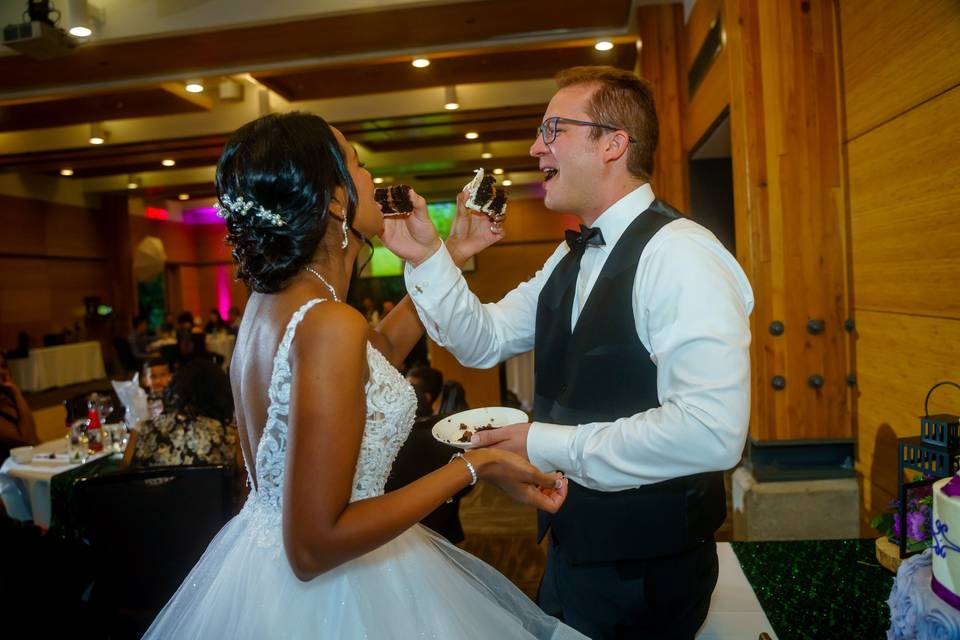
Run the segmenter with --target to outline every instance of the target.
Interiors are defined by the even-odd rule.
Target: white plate
[[[473,432],[476,428],[488,425],[497,428],[512,424],[528,422],[529,418],[524,412],[517,409],[502,407],[487,407],[464,411],[447,417],[437,422],[432,429],[432,434],[438,441],[451,446],[467,450],[473,446],[468,442],[459,441],[466,430]],[[461,426],[466,425],[466,429]]]

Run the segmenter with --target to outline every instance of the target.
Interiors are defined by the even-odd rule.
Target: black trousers
[[[565,561],[562,546],[550,546],[545,572],[540,585],[538,603],[545,612],[556,617],[594,640],[633,639],[692,639],[707,617],[711,595],[717,583],[719,568],[715,542],[711,539],[677,555],[649,559],[585,565],[574,565]]]

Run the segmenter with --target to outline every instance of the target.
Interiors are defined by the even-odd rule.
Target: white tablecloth
[[[713,593],[707,619],[696,636],[697,640],[755,640],[762,632],[766,632],[772,640],[777,638],[750,585],[730,544],[726,543],[717,543],[717,550],[719,561],[719,576],[717,586]]]
[[[230,363],[236,340],[235,336],[225,333],[218,333],[216,334],[207,334],[205,340],[206,347],[208,351],[221,355],[224,359],[224,369],[228,368]]]
[[[9,457],[0,466],[0,495],[7,513],[12,518],[23,521],[31,520],[40,527],[49,528],[51,513],[50,482],[54,475],[76,468],[79,464],[51,462],[20,464]],[[34,455],[66,452],[66,438],[42,443],[34,448]],[[105,451],[90,457],[87,462],[112,454]]]
[[[20,359],[10,359],[8,363],[14,381],[23,391],[39,391],[54,387],[60,387],[87,381],[106,378],[100,343],[96,341],[30,349],[28,358]]]

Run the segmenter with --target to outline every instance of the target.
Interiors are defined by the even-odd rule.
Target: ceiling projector
[[[76,46],[75,39],[59,28],[40,21],[33,21],[5,26],[3,30],[3,44],[23,54],[36,59],[47,59],[70,53]]]

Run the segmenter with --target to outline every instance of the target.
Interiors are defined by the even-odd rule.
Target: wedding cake
[[[960,609],[960,542],[960,476],[955,476],[937,481],[933,486],[933,518],[932,527],[933,557],[932,561],[933,573],[931,584],[933,591],[945,601],[955,607]]]

